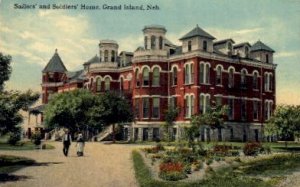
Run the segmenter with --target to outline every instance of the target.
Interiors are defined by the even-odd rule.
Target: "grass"
[[[199,186],[208,187],[241,187],[239,186],[248,187],[269,187],[277,185],[281,180],[285,178],[284,174],[292,171],[295,169],[300,167],[300,154],[284,154],[272,156],[266,158],[260,159],[256,159],[252,161],[248,162],[243,162],[240,166],[232,167],[225,168],[220,170],[211,172],[209,176],[206,179],[193,182],[184,182],[176,181],[178,182],[166,181],[158,181],[153,178],[150,170],[146,165],[142,157],[138,151],[134,151],[132,152],[135,173],[137,180],[141,187],[157,187],[155,186],[164,187],[195,187]]]
[[[15,145],[14,146],[4,142],[0,142],[0,150],[21,150],[19,151],[24,150],[33,150],[37,149],[37,146],[31,142],[30,141],[22,142],[23,141],[19,142]],[[46,145],[45,149],[54,149],[55,147],[51,145],[47,144],[44,145]]]

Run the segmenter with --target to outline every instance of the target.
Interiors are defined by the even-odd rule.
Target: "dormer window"
[[[246,46],[245,49],[245,57],[248,58],[249,56],[249,47]]]
[[[115,51],[113,49],[111,52],[111,62],[115,62]]]
[[[203,41],[203,51],[207,51],[207,41]]]
[[[105,50],[104,53],[104,62],[108,62],[108,50]]]
[[[163,37],[161,35],[159,38],[159,49],[163,49]]]
[[[232,54],[232,43],[230,41],[228,44],[228,53],[229,55]]]
[[[151,49],[155,49],[155,38],[156,40],[155,36],[151,36]]]
[[[146,35],[144,38],[144,44],[146,50],[148,47],[148,37]]]
[[[188,51],[189,53],[192,49],[192,41],[188,41]]]

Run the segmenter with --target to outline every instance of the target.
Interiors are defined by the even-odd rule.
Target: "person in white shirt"
[[[63,143],[63,152],[66,157],[68,156],[69,147],[70,147],[72,140],[70,132],[69,132],[67,129],[65,134],[64,134],[62,139]]]
[[[84,148],[85,143],[84,140],[82,133],[79,133],[77,139],[77,144],[76,142],[77,150],[77,156],[83,156]]]

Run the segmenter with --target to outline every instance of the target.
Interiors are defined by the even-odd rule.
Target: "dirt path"
[[[38,166],[33,166],[24,168],[13,173],[14,175],[27,177],[26,179],[13,182],[0,183],[0,187],[29,187],[27,186],[34,187],[83,187],[85,186],[90,187],[133,187],[138,186],[134,174],[133,165],[131,159],[131,151],[136,148],[135,146],[125,145],[107,145],[100,143],[87,143],[85,149],[85,157],[76,157],[76,151],[75,144],[73,143],[70,150],[69,157],[65,157],[62,152],[62,145],[58,142],[50,142],[57,148],[53,150],[16,151],[0,151],[0,154],[23,156],[34,159],[39,163],[43,163]]]

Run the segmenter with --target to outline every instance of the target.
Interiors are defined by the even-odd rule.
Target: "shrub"
[[[213,148],[213,153],[216,155],[223,156],[227,156],[230,149],[232,149],[232,146],[228,145],[215,145]]]
[[[19,132],[12,133],[12,132],[8,134],[9,136],[8,140],[7,141],[8,144],[12,145],[16,145],[18,141],[19,142],[21,140],[21,136]]]
[[[159,169],[160,167],[160,171],[159,176],[163,179],[173,181],[182,180],[180,179],[186,178],[186,176],[184,170],[184,165],[182,163],[178,162],[170,162],[166,163],[161,163]]]
[[[144,148],[143,151],[147,153],[158,153],[159,149],[156,147],[151,147],[149,148]]]
[[[31,139],[36,146],[40,145],[41,144],[42,136],[41,138],[41,133],[37,132],[33,134],[31,138]]]
[[[261,152],[262,148],[262,144],[259,142],[247,142],[244,146],[243,151],[246,156],[255,156],[259,153]]]
[[[266,154],[270,154],[271,152],[271,147],[268,145],[264,145],[261,150],[262,152]]]
[[[183,179],[187,177],[185,173],[183,172],[178,172],[174,171],[176,172],[161,172],[159,175],[159,177],[165,180],[173,181],[177,181]]]
[[[187,174],[191,174],[192,173],[192,169],[191,164],[187,163],[189,164],[185,164],[184,168],[184,172]]]
[[[197,162],[193,162],[191,166],[192,168],[192,170],[197,171],[199,171],[203,166],[203,162],[201,161],[195,161]]]
[[[239,156],[240,154],[238,150],[230,150],[228,154],[231,156]]]
[[[213,159],[212,158],[208,158],[206,161],[206,164],[209,165],[213,163]]]
[[[158,151],[162,151],[166,149],[164,147],[161,143],[157,143],[156,148]]]

